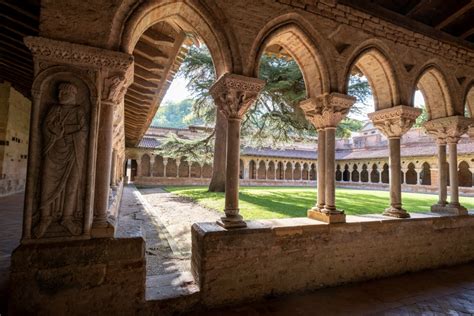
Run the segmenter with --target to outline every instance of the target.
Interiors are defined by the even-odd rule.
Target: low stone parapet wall
[[[257,221],[250,221],[245,229],[226,230],[214,223],[197,223],[192,226],[192,270],[201,290],[202,303],[207,306],[234,304],[243,301],[260,299],[266,296],[309,290],[346,283],[390,276],[407,272],[462,263],[474,260],[474,216],[445,216],[414,214],[412,219],[393,219],[377,215],[357,216],[348,216],[347,223],[330,225],[305,218]]]

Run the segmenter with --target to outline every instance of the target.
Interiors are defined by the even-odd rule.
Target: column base
[[[410,214],[405,210],[401,208],[396,208],[391,206],[384,211],[383,215],[397,218],[410,218]]]
[[[246,223],[241,215],[233,215],[231,216],[227,216],[223,217],[222,216],[220,220],[216,221],[217,224],[227,229],[242,228],[248,227]]]
[[[337,210],[333,211],[329,211],[324,209],[316,209],[314,208],[307,211],[307,216],[312,219],[322,221],[330,224],[333,223],[344,223],[346,220],[346,216],[343,211]]]
[[[468,213],[467,209],[463,206],[458,203],[452,204],[447,204],[443,205],[438,203],[439,204],[432,205],[431,208],[431,212],[436,213],[444,214],[461,215],[467,215]]]
[[[114,237],[115,232],[115,228],[111,223],[107,222],[93,222],[91,230],[91,237],[94,238],[109,238]]]

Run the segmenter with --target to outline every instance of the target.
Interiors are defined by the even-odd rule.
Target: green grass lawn
[[[240,212],[245,219],[267,219],[297,217],[305,217],[307,209],[315,205],[316,199],[316,189],[304,187],[240,187]],[[345,210],[346,214],[380,214],[389,204],[389,191],[381,191],[346,189],[337,188],[336,193],[336,204],[339,209]],[[167,191],[186,197],[191,198],[205,207],[221,211],[224,207],[224,193],[213,193],[207,192],[207,187],[165,187]],[[436,195],[413,193],[402,193],[403,204],[405,209],[410,212],[424,212],[429,211],[431,205],[436,203],[438,199]],[[460,202],[469,209],[474,209],[474,197],[461,197]]]

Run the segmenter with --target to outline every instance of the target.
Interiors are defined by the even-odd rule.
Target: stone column
[[[469,126],[473,123],[473,119],[460,116],[451,116],[428,121],[423,125],[428,133],[437,139],[438,145],[439,155],[438,159],[440,195],[438,204],[432,205],[431,211],[439,213],[449,213],[457,215],[463,215],[467,214],[467,209],[459,203],[458,180],[458,175],[457,148],[457,144],[463,134],[467,132]],[[450,203],[446,204],[447,187],[446,162],[446,148],[445,141],[448,145],[449,155],[449,175],[451,196],[450,197]]]
[[[275,162],[274,160],[274,181],[278,180],[277,179],[277,174],[278,162]],[[474,175],[474,172],[473,173]]]
[[[227,151],[225,203],[225,216],[217,223],[227,229],[245,227],[247,226],[239,212],[239,174],[240,152],[240,130],[242,118],[250,106],[254,103],[265,84],[263,80],[227,73],[218,79],[210,89],[210,93],[214,100],[219,110],[226,118],[228,122],[227,139]]]
[[[400,218],[406,218],[410,216],[402,207],[401,186],[401,173],[400,138],[412,127],[415,122],[417,117],[421,114],[421,109],[400,105],[398,106],[373,112],[368,115],[374,125],[389,139],[389,178],[391,205],[385,210],[384,215]],[[383,167],[380,173],[380,183],[381,183]]]
[[[110,184],[111,187],[116,187],[117,183],[117,175],[116,168],[118,157],[117,158],[117,153],[115,149],[114,148],[112,152],[111,165]]]
[[[416,185],[420,185],[422,184],[421,173],[423,169],[419,168],[415,168],[415,170],[417,174],[417,181]]]
[[[150,177],[154,177],[154,171],[155,157],[154,155],[150,155]]]
[[[163,164],[164,168],[163,173],[163,178],[166,178],[167,176],[167,172],[166,167],[167,169],[168,158],[163,158]],[[202,170],[201,173],[202,175]]]
[[[308,216],[311,218],[324,221],[330,223],[345,222],[345,215],[343,210],[337,210],[335,200],[335,134],[336,128],[339,123],[347,114],[350,108],[354,103],[356,99],[353,97],[337,93],[326,93],[317,97],[306,100],[299,104],[305,113],[306,117],[310,120],[319,132],[318,139],[318,202],[316,207],[308,211]],[[324,161],[320,160],[324,157]]]
[[[181,162],[181,161],[180,159],[176,159],[177,172],[176,177],[176,178],[180,178],[179,170]]]

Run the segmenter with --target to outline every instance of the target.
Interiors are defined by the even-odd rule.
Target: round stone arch
[[[377,41],[370,40],[361,44],[359,47],[355,49],[344,68],[344,76],[342,76],[342,89],[343,93],[347,93],[349,86],[349,79],[352,71],[356,66],[367,79],[372,90],[375,108],[375,111],[396,106],[401,104],[400,82],[399,79],[398,63],[394,55],[390,53],[389,49],[385,47]]]
[[[140,176],[142,176],[149,177],[151,174],[151,162],[150,164],[151,159],[149,154],[146,153],[142,155],[141,160],[141,172]]]
[[[465,94],[464,100],[462,104],[466,107],[465,108],[464,114],[472,118],[474,118],[474,81],[472,81],[467,87]]]
[[[444,73],[438,65],[432,62],[431,61],[419,70],[418,74],[416,77],[412,90],[412,97],[414,100],[415,91],[420,90],[425,101],[425,106],[429,120],[455,115],[453,100],[446,75]]]
[[[217,78],[227,72],[237,71],[242,68],[241,64],[239,51],[236,44],[231,46],[224,31],[220,28],[219,23],[215,17],[203,6],[196,2],[191,5],[185,1],[175,1],[171,2],[159,1],[149,1],[140,5],[132,11],[124,25],[120,45],[121,51],[132,54],[136,44],[144,32],[156,23],[165,22],[188,33],[195,34],[201,38],[209,49],[211,55],[213,60]]]
[[[295,13],[290,13],[273,19],[264,26],[257,36],[252,46],[248,60],[248,64],[245,71],[247,75],[258,77],[259,73],[259,66],[261,57],[267,47],[274,45],[278,45],[284,48],[297,63],[303,76],[305,83],[307,98],[331,92],[336,86],[336,82],[332,64],[329,53],[325,55],[318,47],[324,47],[325,50],[331,51],[334,48],[317,32],[312,27],[303,17]],[[333,56],[338,53],[335,50]]]

